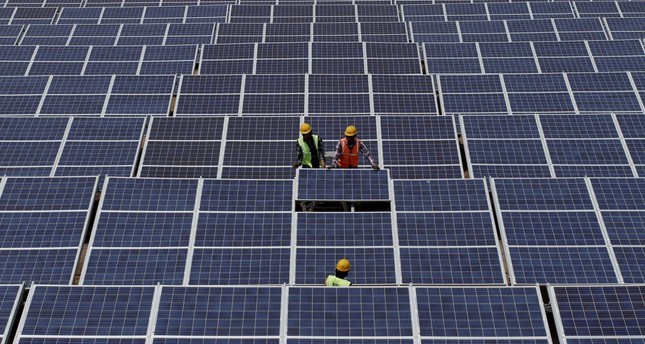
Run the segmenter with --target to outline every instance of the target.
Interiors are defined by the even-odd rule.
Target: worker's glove
[[[320,162],[320,166],[321,168],[325,168],[327,167],[324,161],[321,160]]]
[[[374,164],[373,166],[372,164],[372,168],[375,170],[379,170],[380,168],[378,164]]]
[[[302,165],[298,162],[296,162],[292,164],[293,169],[294,168],[297,168],[301,166]]]

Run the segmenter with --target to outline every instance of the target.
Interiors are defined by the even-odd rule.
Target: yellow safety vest
[[[344,279],[339,278],[333,275],[329,275],[326,280],[325,285],[328,286],[350,286],[351,282]]]
[[[309,167],[313,167],[312,162],[312,154],[314,154],[310,150],[308,145],[301,136],[297,141],[300,146],[303,153],[302,162],[302,164]],[[316,135],[312,135],[312,138],[314,142],[314,146],[316,150],[315,155],[318,156],[318,136]]]

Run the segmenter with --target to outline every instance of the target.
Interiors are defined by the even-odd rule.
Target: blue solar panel
[[[501,210],[589,210],[593,209],[592,201],[583,178],[578,179],[494,179],[496,197]]]
[[[391,289],[385,288],[366,289],[358,288],[294,288],[289,290],[289,299],[288,330],[290,335],[297,336],[335,336],[339,337],[406,336],[412,336],[412,325],[409,296],[406,289],[398,288]],[[352,300],[352,307],[347,307],[347,300]]]
[[[544,246],[567,245],[605,245],[605,243],[597,216],[594,212],[503,212],[501,218],[508,245],[540,245]]]
[[[482,338],[500,341],[511,337],[515,339],[525,337],[542,338],[547,339],[549,335],[547,327],[545,314],[542,310],[542,301],[536,288],[417,288],[416,292],[419,315],[419,323],[421,330],[421,335],[425,337],[457,337],[463,340],[470,338],[478,338],[472,342],[484,342]]]
[[[93,247],[159,247],[188,246],[193,218],[192,213],[141,213],[101,212],[97,218],[92,240]],[[127,231],[122,230],[127,227]]]
[[[144,166],[152,165],[171,166],[217,166],[219,160],[220,142],[188,142],[166,141],[149,141],[146,146],[145,154],[143,162]]]
[[[347,169],[315,170],[314,169],[300,169],[299,171],[297,200],[317,200],[322,201],[326,200],[345,201],[382,201],[390,199],[388,188],[388,174],[384,171],[379,171]],[[310,185],[316,185],[316,188],[311,189]]]
[[[610,240],[613,245],[638,245],[645,246],[645,233],[642,229],[642,225],[645,220],[645,212],[639,211],[620,211],[616,212],[612,211],[602,211],[602,219],[605,225]]]
[[[229,285],[284,284],[289,282],[289,268],[291,264],[289,248],[274,248],[196,248],[193,257],[190,276],[190,284],[199,285]]]
[[[145,179],[123,178],[110,178],[108,182],[107,187],[104,191],[102,210],[128,210],[193,211],[196,196],[197,180],[167,179]]]
[[[278,336],[280,332],[280,320],[281,288],[209,288],[203,287],[193,288],[163,287],[155,330],[155,336]],[[195,339],[181,339],[182,342],[199,340]],[[232,344],[241,339],[230,339]],[[243,339],[244,343],[251,339]],[[207,341],[216,340],[212,338]],[[168,341],[173,339],[164,339]]]
[[[613,140],[547,140],[547,143],[551,159],[554,164],[595,164],[599,165],[608,164],[628,164],[627,158],[623,147],[619,139]]]
[[[396,283],[395,268],[394,251],[392,247],[375,247],[371,248],[349,247],[317,248],[309,247],[298,247],[297,251],[296,266],[296,284],[305,284],[322,285],[328,275],[334,274],[334,268],[338,259],[345,258],[351,261],[352,269],[347,279],[353,283],[358,285],[373,284],[391,284]]]
[[[525,116],[519,115],[517,116],[461,116],[462,122],[461,130],[469,140],[476,139],[526,139],[530,138],[539,139],[540,135],[535,116]]]
[[[402,213],[397,213],[397,224],[399,244],[403,246],[481,246],[485,245],[492,246],[496,245],[495,237],[491,214],[488,212],[476,212],[468,213],[464,212],[456,213]]]
[[[499,251],[496,247],[439,247],[417,248],[401,248],[401,257],[402,279],[403,283],[426,284],[505,284]],[[433,266],[430,270],[427,266]]]
[[[469,139],[467,142],[467,152],[471,163],[476,165],[483,164],[523,165],[547,165],[547,159],[541,140],[481,140]]]
[[[89,209],[92,198],[93,198],[97,180],[95,177],[86,177],[84,178],[9,178],[4,188],[0,197],[0,210],[10,211],[31,210],[85,210]]]
[[[201,206],[201,211],[290,211],[292,208],[292,181],[268,180],[205,180],[202,193]]]
[[[86,222],[89,214],[85,212],[30,213],[0,213],[0,248],[40,248],[63,247],[78,247],[81,243],[85,230]]]
[[[391,217],[389,213],[375,213],[298,213],[297,222],[297,245],[303,246],[393,246]]]
[[[617,283],[618,279],[607,248],[600,246],[593,247],[577,246],[569,247],[509,247],[510,259],[512,266],[513,283],[522,284],[550,283],[569,284]]]
[[[28,283],[32,282],[40,284],[68,284],[72,282],[77,261],[78,249],[37,249],[35,250],[0,250],[0,284],[5,284]]]
[[[556,319],[559,326],[559,333],[569,342],[570,338],[588,341],[600,342],[604,339],[607,343],[616,342],[628,342],[628,336],[635,336],[630,339],[637,341],[644,338],[645,318],[642,311],[645,307],[645,303],[642,296],[645,291],[643,286],[603,286],[594,287],[572,286],[570,287],[551,287],[551,298],[558,315]]]
[[[14,317],[16,316],[18,306],[22,292],[23,287],[19,285],[8,285],[4,286],[0,286],[0,322],[1,326],[0,340],[5,341],[8,335],[14,321]]]
[[[154,287],[91,287],[57,286],[37,286],[31,292],[31,297],[26,306],[23,316],[21,332],[17,334],[21,340],[26,336],[43,338],[47,336],[53,336],[48,340],[53,340],[57,337],[86,336],[146,336],[153,301]]]
[[[487,191],[483,180],[479,179],[477,180],[438,180],[416,181],[394,181],[394,189],[397,211],[489,211],[490,209],[488,202]]]
[[[291,238],[292,215],[288,213],[200,213],[195,242],[195,246],[228,247],[241,247],[246,246],[250,247],[271,246],[289,246]]]
[[[166,140],[170,141],[175,140],[221,140],[222,136],[222,131],[224,120],[221,118],[206,117],[196,118],[165,118],[160,117],[152,119],[151,126],[148,138],[150,140]]]
[[[645,209],[645,179],[629,178],[618,178],[614,179],[608,178],[592,179],[591,181],[595,196],[598,202],[599,208],[603,210],[640,210]]]
[[[645,264],[643,263],[645,260],[645,247],[641,246],[635,247],[627,246],[625,247],[614,247],[614,251],[623,280],[626,283],[645,283]]]
[[[187,249],[102,249],[92,248],[87,256],[86,268],[81,279],[83,285],[147,285],[160,284],[179,285],[183,283],[187,257]]]

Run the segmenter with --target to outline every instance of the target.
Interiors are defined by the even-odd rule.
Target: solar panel
[[[637,342],[643,340],[644,334],[642,330],[645,320],[641,311],[645,306],[642,298],[643,286],[595,286],[591,287],[579,286],[549,287],[549,294],[552,301],[558,334],[563,341],[572,342],[592,341],[597,342],[619,342],[624,340]]]
[[[290,211],[292,208],[292,181],[272,180],[205,180],[202,193],[201,206],[201,211]]]
[[[562,74],[507,74],[503,76],[505,88],[508,94],[510,108],[513,113],[573,113],[576,109]]]
[[[545,314],[542,308],[542,299],[537,288],[416,288],[417,305],[422,338],[426,339],[452,337],[462,342],[468,339],[472,341],[494,340],[498,342],[507,340],[513,342],[518,339],[550,342],[548,327]]]
[[[496,201],[502,210],[540,210],[544,211],[567,210],[592,210],[593,207],[590,195],[583,179],[579,178],[571,179],[495,179],[495,193],[497,197]]]
[[[149,115],[168,115],[174,88],[175,76],[124,76],[115,76],[105,113],[109,115],[126,115],[130,114]]]
[[[165,213],[141,213],[123,212],[101,211],[97,218],[92,241],[93,247],[161,247],[188,246],[193,217],[192,213],[169,212]],[[127,231],[122,230],[127,227]]]
[[[503,92],[501,81],[498,75],[438,75],[439,94],[442,100],[444,114],[479,113],[496,113],[500,114],[509,112]]]
[[[387,185],[388,176],[386,171],[381,171],[342,169],[341,168],[328,170],[298,169],[298,183],[297,200],[304,200],[331,201],[385,201],[390,199],[390,197]],[[308,186],[317,184],[317,187],[313,189]],[[342,184],[343,188],[339,188]]]
[[[298,235],[297,244],[299,246],[393,246],[391,217],[389,213],[376,213],[298,213],[296,226]]]
[[[108,178],[106,188],[103,194],[104,196],[102,210],[129,210],[152,211],[193,211],[196,196],[197,180],[181,179],[113,178]]]
[[[399,288],[294,288],[289,290],[289,302],[288,327],[289,335],[297,336],[356,337],[354,338],[379,336],[398,337],[412,335],[412,321],[410,315],[410,305],[409,296],[406,290]],[[346,300],[354,300],[352,307],[347,307]],[[320,276],[321,283],[324,276]]]
[[[296,251],[296,260],[295,283],[300,284],[307,284],[320,285],[324,283],[327,276],[334,273],[334,267],[338,259],[345,257],[350,260],[352,265],[352,270],[347,279],[354,283],[359,285],[372,284],[396,284],[394,249],[391,247],[337,247],[324,248],[314,247],[299,247]]]
[[[645,209],[645,199],[643,190],[645,190],[645,180],[638,178],[599,178],[591,180],[594,191],[595,197],[601,210],[634,210]]]
[[[264,248],[196,248],[193,255],[190,276],[190,284],[197,285],[248,285],[283,284],[288,283],[290,266],[292,262],[289,248],[268,247]]]
[[[17,314],[18,305],[23,291],[23,285],[4,285],[0,287],[0,323],[3,327],[0,339],[4,343],[9,336],[15,318]]]
[[[216,340],[213,336],[228,337],[232,342],[241,340],[246,341],[252,339],[234,339],[230,337],[253,336],[272,336],[277,337],[280,333],[280,310],[282,289],[269,287],[255,288],[248,287],[244,288],[170,287],[163,287],[155,327],[155,340],[162,339],[167,341],[178,340],[164,337],[169,336],[182,336],[181,341],[189,340],[186,336],[197,337],[207,336],[218,342],[225,339]],[[198,340],[194,337],[191,341]]]
[[[401,253],[402,283],[427,284],[504,284],[505,280],[502,268],[499,249],[495,247],[401,247]],[[434,267],[428,270],[429,265]]]
[[[87,340],[91,337],[102,336],[106,339],[116,340],[120,337],[133,339],[138,336],[146,336],[153,306],[154,287],[89,287],[67,286],[38,286],[32,287],[25,309],[17,337],[20,340],[50,340],[69,341],[74,337],[78,340]]]
[[[156,284],[179,285],[183,283],[187,257],[187,249],[168,249],[164,248],[156,249],[108,249],[92,247],[88,254],[81,279],[82,285],[151,285]]]
[[[290,246],[292,215],[288,213],[200,213],[195,242],[195,246],[212,247],[255,247]]]
[[[394,195],[396,202],[396,211],[489,211],[489,206],[486,194],[486,187],[483,179],[476,179],[468,180],[436,180],[414,181],[394,180]]]

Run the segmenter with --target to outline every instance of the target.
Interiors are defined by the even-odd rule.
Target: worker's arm
[[[299,145],[297,141],[296,140],[297,156],[297,160],[292,165],[292,167],[296,168],[299,167],[302,163],[303,154],[301,146]]]
[[[321,169],[326,167],[324,157],[325,157],[325,153],[323,141],[321,137],[318,137],[318,155]]]
[[[378,163],[374,158],[371,153],[366,146],[363,141],[360,141],[360,150],[363,155],[369,160],[370,164],[375,170],[379,169]]]
[[[340,141],[337,143],[335,156],[333,157],[332,162],[330,167],[337,167],[337,164],[338,160],[342,154],[342,148],[340,142]]]

